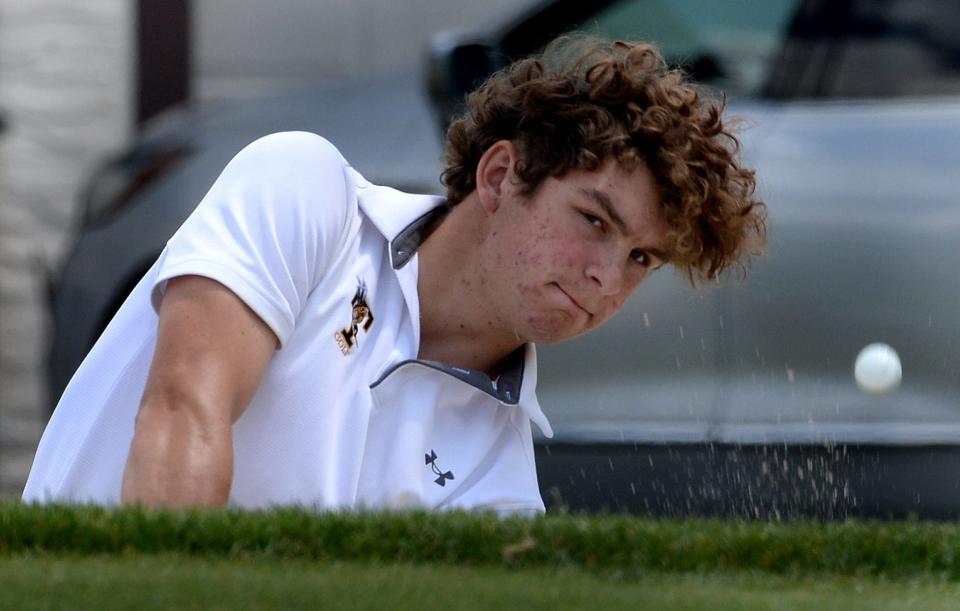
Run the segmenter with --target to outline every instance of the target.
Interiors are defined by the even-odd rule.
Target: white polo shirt
[[[531,419],[548,436],[553,435],[535,397],[536,361],[534,345],[527,345],[509,358],[504,372],[495,382],[482,373],[416,359],[419,344],[418,249],[424,225],[443,208],[443,198],[408,194],[370,184],[352,169],[332,145],[313,133],[289,132],[264,137],[238,153],[115,316],[66,389],[43,436],[23,495],[24,501],[118,503],[136,416],[156,341],[157,309],[167,279],[188,274],[210,277],[229,287],[271,327],[281,343],[248,409],[233,426],[234,476],[229,503],[246,508],[296,504],[320,508],[480,508],[506,512],[543,512],[533,453]]]

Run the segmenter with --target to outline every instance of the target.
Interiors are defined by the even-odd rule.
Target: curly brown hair
[[[645,162],[656,178],[666,219],[671,228],[671,260],[692,282],[715,280],[721,272],[736,264],[743,271],[750,256],[758,254],[765,240],[765,205],[755,198],[755,172],[739,164],[740,141],[722,118],[726,100],[713,98],[687,79],[683,72],[668,67],[655,45],[566,36],[552,42],[541,55],[518,61],[489,78],[479,89],[468,96],[466,112],[449,125],[445,150],[446,168],[442,176],[450,206],[459,203],[476,188],[476,167],[483,153],[498,140],[512,140],[522,157],[515,170],[525,195],[531,195],[548,176],[560,177],[573,169],[596,170],[608,156],[626,165]]]

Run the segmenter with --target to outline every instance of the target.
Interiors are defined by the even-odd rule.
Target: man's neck
[[[418,249],[419,267],[418,290],[420,305],[421,338],[418,357],[485,372],[493,376],[497,375],[500,362],[524,342],[520,337],[503,331],[503,325],[491,315],[491,302],[496,296],[490,295],[478,279],[479,249],[486,231],[487,218],[471,195],[452,209]]]

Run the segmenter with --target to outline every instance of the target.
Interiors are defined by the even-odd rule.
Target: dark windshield
[[[960,3],[948,1],[924,2],[913,0],[857,0],[851,2],[849,19],[844,36],[838,43],[831,65],[827,68],[821,95],[828,97],[882,97],[960,94]]]
[[[752,0],[729,0],[722,2],[710,0],[625,0],[609,6],[581,24],[578,29],[610,38],[656,42],[672,65],[682,66],[700,82],[738,96],[755,96],[766,83],[773,61],[783,46],[791,18],[800,4],[799,0],[769,0],[763,3]]]
[[[671,64],[685,67],[699,82],[722,90],[733,97],[826,98],[926,96],[960,93],[960,2],[923,2],[915,0],[729,0],[722,2],[707,0],[625,0],[609,5],[578,25],[579,30],[613,38],[655,41]]]

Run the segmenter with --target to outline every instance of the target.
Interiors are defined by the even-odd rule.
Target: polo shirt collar
[[[544,435],[549,438],[553,436],[552,427],[542,410],[536,397],[537,371],[536,349],[534,343],[527,343],[506,357],[503,363],[504,369],[495,381],[481,371],[457,367],[433,361],[417,361],[423,364],[451,375],[497,399],[502,404],[519,406],[530,420],[536,424]]]
[[[420,313],[417,281],[418,277],[418,268],[416,251],[419,241],[414,245],[408,240],[395,240],[402,232],[417,221],[422,220],[432,211],[444,209],[445,199],[439,196],[408,194],[391,188],[366,184],[357,190],[358,205],[364,214],[390,243],[390,262],[396,273],[403,296],[414,324],[414,345],[420,345]],[[402,244],[414,246],[406,249]]]
[[[534,344],[528,342],[506,357],[501,375],[494,381],[481,371],[453,366],[442,362],[418,359],[409,359],[393,364],[370,387],[375,388],[400,368],[411,365],[423,366],[440,372],[456,379],[496,399],[500,404],[518,406],[530,420],[537,425],[545,437],[553,437],[552,427],[541,409],[535,393],[537,377],[536,348]]]
[[[446,209],[444,197],[432,195],[407,194],[391,188],[371,185],[358,190],[358,203],[363,212],[391,244],[391,263],[394,269],[402,269],[414,255],[422,237],[419,232],[433,216],[431,212],[439,212]],[[403,249],[411,244],[413,249]]]
[[[537,360],[535,343],[530,342],[521,347],[524,351],[522,378],[520,389],[520,399],[519,404],[526,414],[539,428],[545,437],[552,438],[554,433],[550,424],[540,406],[536,395],[537,377]]]

